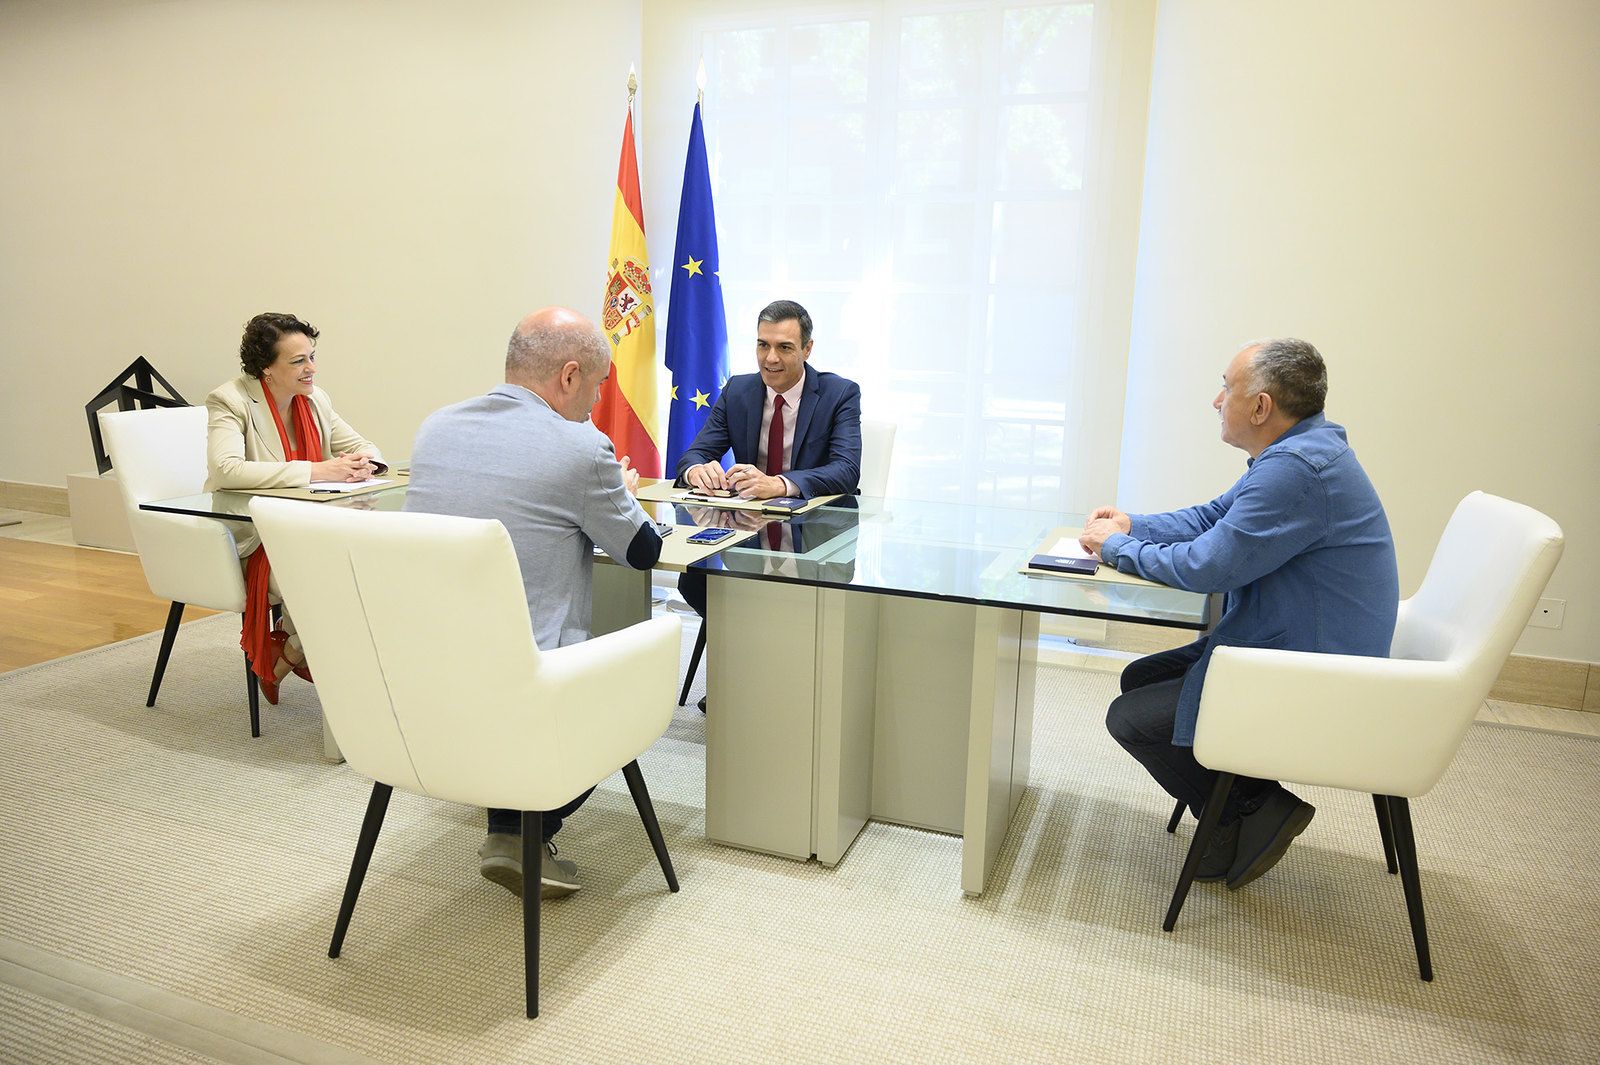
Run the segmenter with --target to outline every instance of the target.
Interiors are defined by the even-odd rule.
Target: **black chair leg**
[[[247,654],[245,667],[247,686],[247,694],[251,734],[252,738],[260,738],[259,689],[259,680],[252,669]]]
[[[375,781],[359,836],[329,951],[329,958],[339,957],[343,942],[386,811],[392,791],[391,786]]]
[[[1415,842],[1408,800],[1401,797],[1387,796],[1399,865],[1417,957],[1420,977],[1423,981],[1432,981],[1433,973],[1425,923]]]
[[[1197,828],[1186,858],[1162,927],[1164,931],[1172,931],[1191,886],[1201,860],[1220,821],[1221,815],[1236,775],[1229,773],[1219,773],[1213,791],[1202,809]]]
[[[1175,833],[1176,829],[1181,821],[1186,809],[1186,805],[1183,801],[1178,801],[1175,806],[1166,828],[1167,833]]]
[[[1388,873],[1395,874],[1399,872],[1396,856],[1392,821],[1386,797],[1374,794],[1373,799],[1385,856]]]
[[[522,845],[523,887],[522,898],[524,933],[526,1015],[529,1019],[538,1017],[540,905],[542,890],[542,864],[544,853],[542,812],[525,810],[522,814]]]
[[[685,706],[686,700],[706,646],[706,623],[703,618],[691,655],[691,659],[683,682],[678,705]]]
[[[679,885],[639,766],[636,760],[627,764],[623,769],[623,773],[670,890],[675,893],[679,891]]]
[[[173,601],[170,606],[147,699],[147,707],[154,707],[157,695],[180,624],[185,607],[184,603]]]

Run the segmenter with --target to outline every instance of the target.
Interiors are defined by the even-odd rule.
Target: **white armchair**
[[[1162,927],[1171,932],[1235,776],[1244,775],[1372,793],[1390,873],[1401,874],[1421,979],[1433,979],[1408,800],[1426,794],[1442,776],[1531,614],[1563,550],[1563,532],[1553,520],[1529,507],[1476,491],[1461,501],[1448,523],[1419,590],[1401,605],[1389,659],[1228,647],[1214,650],[1202,695],[1194,746],[1196,759],[1220,775],[1206,804]]]
[[[171,603],[146,703],[153,708],[186,604],[221,611],[242,613],[245,606],[245,587],[234,539],[226,525],[212,518],[142,511],[140,503],[201,493],[206,480],[206,407],[187,406],[100,414],[100,423],[124,501],[138,553],[152,594]],[[246,684],[252,737],[260,736],[258,683],[246,660]]]
[[[674,617],[657,618],[577,645],[541,653],[534,643],[520,570],[509,536],[500,522],[415,513],[374,513],[257,497],[249,506],[316,672],[323,713],[351,769],[375,780],[329,952],[338,956],[393,787],[470,805],[522,811],[522,858],[525,883],[540,883],[542,811],[558,808],[621,768],[671,892],[679,888],[636,758],[664,733],[671,719],[682,623]],[[540,890],[523,891],[527,1016],[537,1017]]]
[[[863,419],[861,423],[862,441],[862,451],[860,464],[859,489],[861,495],[874,498],[881,498],[885,495],[889,479],[897,427],[896,423],[888,421]]]

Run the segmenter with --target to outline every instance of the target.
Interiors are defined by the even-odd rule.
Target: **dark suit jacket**
[[[807,363],[792,448],[792,468],[785,473],[802,497],[833,494],[853,494],[858,491],[861,450],[860,413],[860,388],[856,383],[832,373],[816,371]],[[689,466],[718,461],[731,449],[736,463],[757,464],[760,431],[766,387],[759,373],[730,377],[693,445],[682,455],[675,474],[680,485]]]

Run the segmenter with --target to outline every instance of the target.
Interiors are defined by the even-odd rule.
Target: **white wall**
[[[640,52],[641,0],[412,2],[126,2],[0,4],[0,314],[4,387],[0,391],[0,480],[62,485],[70,473],[94,467],[82,405],[133,357],[146,354],[193,403],[235,373],[241,323],[263,309],[297,312],[322,329],[318,376],[346,417],[393,455],[407,454],[417,424],[432,409],[487,389],[500,379],[506,339],[522,313],[551,302],[599,312],[629,64]]]
[[[1566,554],[1546,594],[1568,600],[1562,630],[1529,629],[1517,648],[1524,653],[1600,661],[1600,184],[1600,5],[1587,0],[1510,4],[1489,0],[1355,0],[1341,4],[1239,0],[1213,3],[1164,2],[1159,11],[1120,489],[1129,510],[1162,509],[1214,497],[1243,471],[1243,455],[1219,443],[1211,402],[1225,362],[1243,341],[1262,335],[1295,334],[1318,344],[1330,363],[1329,417],[1344,424],[1385,501],[1399,548],[1402,594],[1415,590],[1453,504],[1474,488],[1505,495],[1552,514],[1567,532]]]

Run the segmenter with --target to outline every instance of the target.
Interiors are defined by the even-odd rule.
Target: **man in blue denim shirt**
[[[1295,339],[1272,339],[1248,345],[1231,360],[1213,405],[1220,415],[1222,440],[1249,453],[1248,470],[1227,493],[1209,503],[1170,513],[1131,516],[1109,506],[1095,510],[1084,530],[1081,543],[1117,569],[1191,591],[1226,594],[1224,613],[1212,633],[1195,643],[1135,661],[1121,675],[1122,694],[1110,706],[1107,723],[1112,734],[1170,794],[1198,814],[1217,777],[1194,758],[1192,744],[1206,668],[1214,646],[1244,646],[1383,657],[1389,653],[1398,607],[1398,577],[1392,537],[1381,502],[1340,427],[1322,414],[1327,388],[1326,366],[1313,345]],[[1316,812],[1278,783],[1240,776],[1196,879],[1225,880],[1232,890],[1270,870]]]

